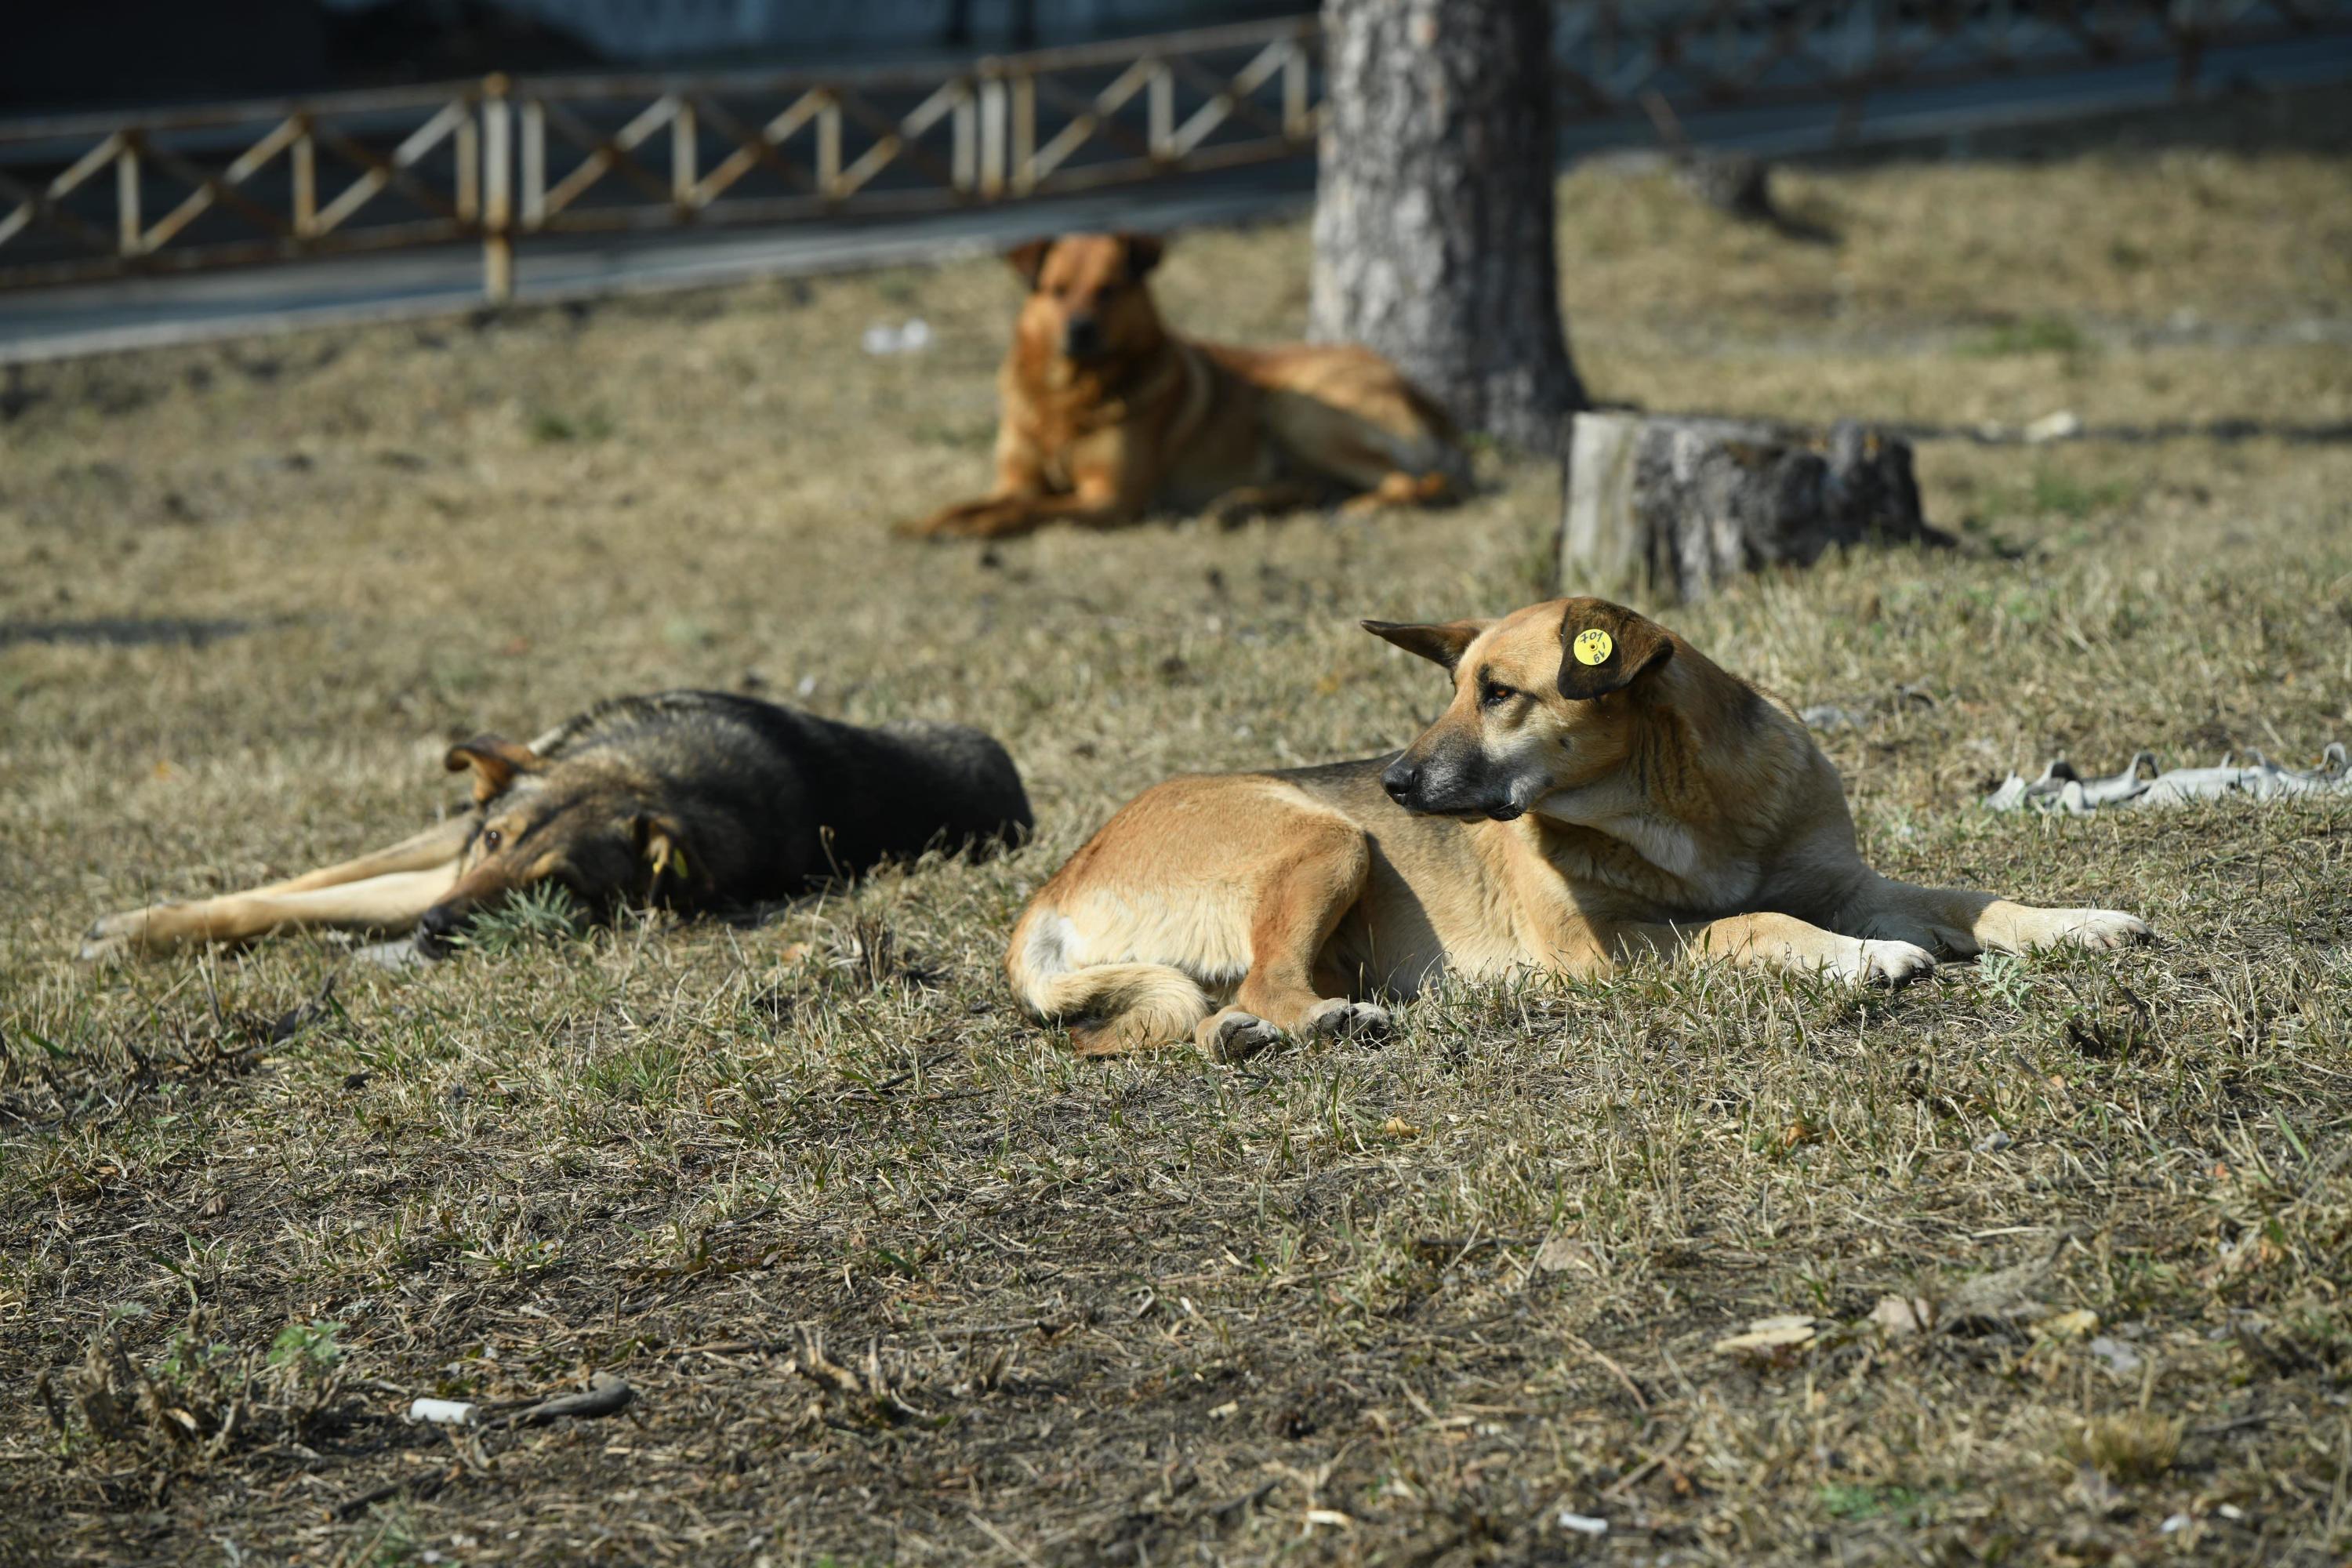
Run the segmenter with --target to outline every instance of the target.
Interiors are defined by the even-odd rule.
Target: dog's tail
[[[1006,959],[1007,974],[1022,1005],[1040,1021],[1066,1026],[1081,1055],[1108,1055],[1186,1041],[1212,1010],[1211,997],[1192,977],[1170,965],[1135,961],[1072,967],[1069,952],[1070,922],[1060,912],[1043,903],[1032,906],[1016,929]]]

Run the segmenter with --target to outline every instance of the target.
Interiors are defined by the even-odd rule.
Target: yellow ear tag
[[[1600,665],[1608,659],[1613,652],[1613,640],[1607,631],[1597,627],[1587,629],[1578,634],[1572,644],[1573,654],[1579,662],[1589,667]]]

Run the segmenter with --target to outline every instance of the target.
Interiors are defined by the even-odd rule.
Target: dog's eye
[[[1496,681],[1488,680],[1482,685],[1480,695],[1481,706],[1487,708],[1497,708],[1519,694],[1515,689]]]
[[[503,842],[503,835],[499,829],[488,828],[483,831],[480,837],[482,845],[486,852],[495,852]]]

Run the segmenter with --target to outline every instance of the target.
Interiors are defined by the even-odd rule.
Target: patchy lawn
[[[326,333],[26,371],[0,408],[0,1562],[1428,1563],[1506,1561],[2334,1562],[2351,1550],[2352,805],[2229,805],[2071,821],[1989,816],[1975,800],[2009,768],[2258,748],[2302,764],[2352,731],[2352,443],[2299,438],[2352,418],[2352,157],[2311,149],[2325,97],[2231,110],[2203,146],[2083,142],[2044,156],[1800,170],[1784,191],[1833,248],[1736,227],[1657,178],[1581,174],[1563,184],[1563,281],[1581,365],[1599,395],[1664,407],[2018,425],[2065,408],[2092,426],[2252,422],[2218,438],[1920,448],[1927,505],[1959,551],[1855,554],[1666,616],[1716,657],[1793,697],[1875,713],[1822,740],[1845,773],[1870,858],[1892,874],[2140,911],[2164,941],[2125,956],[1990,960],[1891,998],[1780,976],[1641,969],[1601,984],[1451,991],[1405,1008],[1401,1035],[1216,1068],[1187,1055],[1086,1064],[1013,1013],[996,965],[1020,901],[1124,797],[1169,772],[1357,756],[1399,744],[1441,700],[1436,677],[1352,623],[1499,611],[1548,593],[1556,476],[1486,452],[1482,498],[1451,514],[1053,533],[982,552],[897,541],[883,527],[982,484],[1013,280],[982,262],[464,323]],[[603,695],[684,684],[751,689],[848,718],[960,717],[1000,733],[1030,777],[1042,837],[1007,859],[927,868],[740,923],[517,921],[447,964],[387,974],[320,939],[89,972],[70,961],[76,932],[104,910],[252,882],[404,834],[447,795],[439,750],[485,726],[524,734]],[[1163,271],[1162,305],[1193,331],[1271,339],[1300,327],[1307,239],[1286,225],[1183,237]],[[458,1434],[400,1419],[416,1394],[503,1402],[572,1391],[595,1368],[636,1391],[622,1415]],[[864,328],[921,315],[929,351],[868,358]]]

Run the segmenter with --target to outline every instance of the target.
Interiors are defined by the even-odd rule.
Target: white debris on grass
[[[928,322],[920,318],[913,318],[898,325],[879,321],[870,324],[864,332],[862,342],[865,353],[878,357],[921,352],[930,344],[932,333]]]
[[[2086,1349],[2112,1373],[2119,1377],[2127,1377],[2137,1373],[2146,1363],[2138,1350],[2114,1336],[2101,1335],[2089,1340]]]
[[[2083,428],[2083,422],[2073,411],[2062,409],[2031,422],[2023,430],[2025,443],[2038,445],[2070,438],[2080,434]]]
[[[2108,807],[2168,805],[2241,795],[2255,800],[2308,795],[2352,795],[2352,769],[2344,742],[2329,744],[2318,768],[2299,771],[2275,764],[2259,752],[2249,752],[2244,762],[2228,754],[2219,766],[2162,771],[2154,752],[2142,751],[2119,773],[2085,779],[2064,759],[2053,760],[2032,783],[2014,773],[1982,802],[1987,808],[2006,813],[2029,808],[2080,816]]]
[[[408,1417],[411,1421],[446,1426],[466,1426],[477,1424],[478,1406],[469,1402],[418,1397],[412,1402],[408,1411]]]

